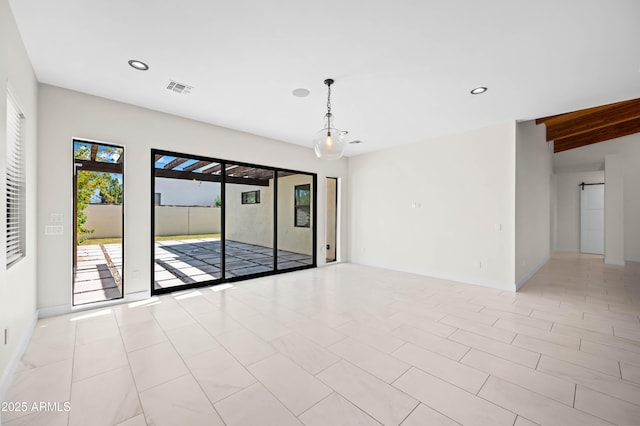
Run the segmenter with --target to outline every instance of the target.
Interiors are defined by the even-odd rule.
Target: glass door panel
[[[74,214],[73,277],[73,305],[111,300],[123,297],[123,199],[124,147],[78,140],[73,140],[74,164]]]
[[[225,168],[225,202],[224,206],[225,216],[225,278],[229,278],[264,273],[273,271],[274,224],[273,211],[274,172],[272,170],[226,163]]]
[[[195,158],[167,155],[158,152],[154,154],[154,290],[192,285],[217,280],[222,277],[221,264],[221,222],[222,218],[221,167],[220,163]]]
[[[315,190],[313,186],[313,176],[305,174],[278,171],[278,203],[277,234],[278,238],[277,265],[278,270],[282,270],[313,265],[314,208],[313,203],[313,195]]]

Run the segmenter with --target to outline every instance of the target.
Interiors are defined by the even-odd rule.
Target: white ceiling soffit
[[[198,0],[9,0],[39,82],[46,83],[310,147],[315,132],[322,127],[326,101],[325,78],[335,78],[331,94],[336,126],[365,143],[348,145],[347,156],[514,120],[525,120],[640,97],[640,0],[464,0],[442,1],[420,0],[362,0],[313,2],[301,0],[244,0],[224,1]],[[177,96],[166,88],[171,78],[198,88],[187,96]],[[138,59],[150,65],[149,71],[137,71],[127,65],[129,59]],[[308,88],[312,94],[301,99],[292,95],[295,88]],[[485,94],[473,96],[468,92],[479,85],[490,88]]]

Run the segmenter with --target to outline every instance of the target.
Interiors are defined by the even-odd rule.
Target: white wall
[[[155,178],[155,192],[161,194],[161,205],[166,206],[174,205],[177,206],[214,206],[216,197],[220,195],[221,191],[221,184],[217,182],[200,181],[196,181],[181,179]]]
[[[544,125],[536,125],[533,120],[516,124],[516,192],[515,245],[515,280],[517,288],[522,285],[549,259],[550,253],[551,204],[552,186],[552,146],[546,142],[546,130]]]
[[[225,190],[225,238],[229,240],[253,244],[265,247],[273,247],[273,235],[274,231],[273,224],[273,181],[271,180],[269,186],[240,185],[241,184],[227,184]],[[260,203],[254,204],[241,204],[241,192],[260,191]]]
[[[216,234],[221,232],[221,208],[217,207],[195,207],[173,206],[155,206],[154,212],[155,218],[155,236],[183,235],[204,234],[212,233]]]
[[[228,184],[226,190],[226,224],[225,237],[230,240],[254,244],[266,247],[273,247],[273,180],[270,180],[270,186],[259,186]],[[312,228],[295,227],[294,220],[294,189],[296,185],[309,184],[313,187],[313,180],[311,175],[296,174],[278,178],[278,248],[282,250],[311,255],[313,247]],[[241,204],[241,192],[260,190],[260,204]],[[313,222],[313,200],[311,208]],[[252,226],[248,227],[249,222]]]
[[[8,85],[19,103],[25,118],[23,122],[24,127],[26,203],[26,256],[6,270],[6,245],[1,243],[0,257],[0,402],[2,400],[10,379],[33,328],[36,317],[36,267],[37,261],[36,238],[37,183],[36,174],[38,169],[37,160],[37,82],[7,1],[0,0],[0,176],[6,176],[6,94]],[[4,242],[6,236],[6,217],[4,213],[0,225],[0,236]],[[6,193],[5,178],[0,180],[0,192]],[[5,327],[8,331],[8,341],[5,346],[3,339]]]
[[[352,262],[485,285],[514,291],[515,231],[515,123],[507,123],[459,134],[349,158],[349,224],[350,258]]]
[[[107,238],[120,238],[122,235],[122,219],[123,213],[121,204],[90,204],[85,207],[86,221],[82,228],[94,231],[92,233],[82,234],[81,237],[86,239]]]
[[[617,154],[610,154],[605,156],[605,242],[604,260],[606,264],[625,265],[624,242],[624,187],[623,166],[622,157]]]
[[[556,173],[555,176],[557,184],[556,209],[557,213],[556,240],[555,250],[563,252],[580,252],[580,194],[579,184],[583,182],[588,183],[600,183],[604,182],[604,171],[593,171],[591,172],[578,172]]]
[[[295,186],[300,185],[309,184],[313,188],[312,176],[297,174],[278,178],[278,248],[284,250],[304,254],[311,255],[313,246],[312,233],[312,228],[300,227],[295,227],[294,208],[295,210],[294,194]],[[313,225],[313,198],[310,207],[311,215],[310,220]],[[318,256],[323,256],[323,261],[326,260],[325,252],[318,251]],[[318,212],[319,216],[324,219],[327,213]],[[324,235],[322,240],[326,241]],[[326,179],[324,179],[325,183],[326,188]]]
[[[149,294],[150,288],[150,217],[152,213],[150,202],[150,149],[155,148],[223,159],[298,170],[317,173],[320,184],[318,189],[319,213],[324,211],[325,186],[323,181],[326,176],[346,177],[347,161],[326,162],[317,159],[310,149],[137,107],[47,85],[39,85],[39,120],[40,142],[39,151],[38,225],[41,230],[47,223],[50,213],[62,213],[64,217],[64,236],[40,236],[38,270],[43,278],[38,283],[38,306],[51,313],[70,308],[70,297],[72,254],[72,200],[71,167],[64,166],[71,162],[73,138],[84,138],[125,146],[125,234],[124,285],[126,298],[135,293]],[[324,214],[318,222],[318,264],[324,264]],[[347,242],[344,238],[340,243],[345,247]],[[345,189],[343,203],[348,195]]]
[[[640,208],[640,132],[632,135],[563,152],[554,155],[554,167],[556,171],[578,167],[580,163],[587,164],[603,165],[606,155],[615,154],[621,156],[621,165],[622,177],[624,184],[623,207],[624,225],[624,256],[626,261],[640,261]],[[558,244],[558,250],[564,248],[559,237]],[[558,194],[559,208],[562,201],[561,194]],[[560,238],[560,226],[558,230]]]

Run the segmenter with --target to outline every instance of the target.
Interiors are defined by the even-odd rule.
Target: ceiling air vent
[[[172,80],[171,79],[166,89],[180,94],[186,94],[190,93],[193,88],[193,86],[189,86],[189,85]]]

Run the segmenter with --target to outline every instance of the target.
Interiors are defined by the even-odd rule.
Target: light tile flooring
[[[84,425],[378,425],[569,425],[640,424],[640,264],[628,263],[626,267],[605,266],[598,256],[555,255],[517,294],[453,282],[349,264],[344,264],[253,280],[235,285],[173,294],[142,302],[39,321],[7,401],[28,403],[29,411],[3,413],[3,424]],[[60,403],[61,411],[31,410],[33,402]],[[66,400],[72,410],[63,411]]]

